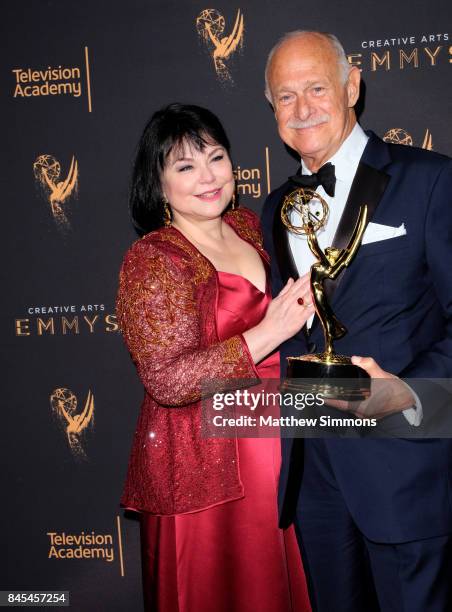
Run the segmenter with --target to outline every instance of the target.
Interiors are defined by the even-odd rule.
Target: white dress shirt
[[[336,180],[335,193],[334,197],[329,196],[320,185],[314,190],[328,203],[329,213],[327,221],[324,227],[316,233],[317,240],[321,249],[331,246],[348,198],[353,181],[361,158],[369,138],[357,122],[353,129],[339,149],[328,161],[334,165]],[[289,245],[300,277],[308,272],[311,266],[316,260],[309,248],[306,236],[299,235],[289,232]],[[419,425],[422,419],[422,408],[419,399],[411,389],[415,397],[416,407],[406,409],[403,414],[411,425]],[[291,215],[291,222],[295,225],[301,225],[300,215],[295,210]],[[301,159],[302,174],[313,174]],[[312,326],[313,314],[307,322],[308,327]]]
[[[320,230],[316,234],[319,245],[322,250],[331,245],[348,198],[352,183],[367,142],[368,138],[360,126],[357,123],[340,148],[328,161],[334,165],[336,179],[335,196],[331,197],[325,192],[322,186],[318,186],[315,190],[327,203],[329,208],[329,215],[326,225]],[[289,232],[289,243],[299,275],[301,276],[309,271],[311,266],[316,260],[309,248],[306,236],[299,235]],[[291,216],[291,222],[295,225],[301,224],[298,213],[293,212]],[[313,174],[301,160],[303,174]],[[311,326],[312,318],[308,325]]]

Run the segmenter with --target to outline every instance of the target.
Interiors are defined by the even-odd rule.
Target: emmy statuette
[[[286,196],[281,211],[281,219],[288,231],[306,236],[310,250],[317,260],[310,268],[310,286],[316,312],[324,331],[325,347],[322,353],[288,357],[288,377],[283,386],[286,391],[304,390],[309,386],[312,390],[312,384],[303,384],[303,379],[319,380],[316,390],[328,396],[346,400],[362,400],[370,395],[370,379],[367,373],[361,368],[352,364],[350,357],[335,354],[333,341],[341,338],[347,333],[347,329],[336,317],[328,300],[325,289],[325,279],[335,280],[339,275],[352,261],[360,245],[367,221],[367,205],[361,206],[356,224],[348,244],[345,248],[340,249],[329,247],[322,251],[317,241],[316,232],[324,226],[328,218],[329,211],[327,202],[313,190],[305,188],[299,188]],[[293,224],[294,211],[301,221],[298,225]]]

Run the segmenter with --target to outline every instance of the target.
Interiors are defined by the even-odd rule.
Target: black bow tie
[[[310,175],[303,175],[301,166],[296,175],[290,177],[288,179],[300,187],[304,187],[315,190],[320,184],[329,196],[334,197],[336,180],[335,173],[335,166],[329,162],[319,169],[318,172]]]

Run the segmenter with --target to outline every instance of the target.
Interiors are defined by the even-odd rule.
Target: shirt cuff
[[[415,406],[409,408],[404,410],[403,414],[409,424],[416,427],[420,425],[422,421],[423,415],[422,405],[418,396],[410,386],[406,382],[402,380],[403,384],[410,390],[414,397],[415,401]]]

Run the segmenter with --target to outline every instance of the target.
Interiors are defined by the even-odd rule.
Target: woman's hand
[[[283,342],[296,334],[314,313],[314,309],[310,293],[309,273],[294,281],[291,277],[285,286],[277,296],[271,302],[263,319],[260,323],[243,334],[255,363],[259,362]]]
[[[309,274],[307,274],[295,281],[291,277],[278,296],[273,299],[269,306],[265,316],[260,325],[261,330],[273,337],[277,346],[297,333],[314,312],[313,304],[310,294]]]

